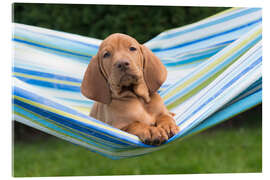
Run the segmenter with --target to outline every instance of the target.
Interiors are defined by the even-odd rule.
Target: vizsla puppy
[[[93,57],[88,66],[83,79],[81,87],[82,94],[88,98],[96,101],[93,106],[90,115],[95,118],[127,132],[138,136],[145,144],[158,145],[162,144],[179,131],[179,129],[173,118],[174,114],[169,112],[165,106],[162,99],[157,91],[166,79],[167,75],[167,71],[165,67],[157,57],[146,47],[140,44],[133,38],[127,35],[117,33],[111,35],[104,40],[101,44],[97,55]]]

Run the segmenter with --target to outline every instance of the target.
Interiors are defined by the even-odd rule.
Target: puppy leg
[[[161,128],[164,129],[168,136],[168,138],[172,137],[173,136],[179,132],[179,128],[176,124],[175,121],[171,115],[165,115],[167,114],[159,116],[156,122],[156,126]]]
[[[149,103],[151,99],[150,98],[148,89],[146,85],[143,80],[140,80],[144,82],[142,82],[138,81],[140,82],[134,86],[134,92],[139,96],[143,98],[146,103]]]
[[[168,138],[167,134],[164,129],[163,129],[160,127],[150,126],[144,123],[139,122],[135,122],[121,129],[127,132],[135,135],[139,137],[143,143],[151,145],[159,145],[163,143],[168,140]]]

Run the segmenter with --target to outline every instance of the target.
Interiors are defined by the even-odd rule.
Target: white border
[[[36,2],[57,3],[62,3],[83,4],[112,4],[119,5],[117,4],[126,5],[148,5],[169,6],[209,6],[207,7],[213,6],[234,7],[263,7],[263,0],[177,0],[165,0],[161,1],[153,0],[135,0],[131,1],[123,0],[75,0],[46,0],[42,1],[38,0],[18,0],[12,2],[27,2],[32,3]]]
[[[11,121],[10,123],[11,115],[11,60],[12,56],[11,47],[11,11],[12,3],[17,2],[38,3],[52,3],[87,4],[118,4],[131,5],[129,4],[138,5],[161,5],[184,6],[206,6],[210,7],[214,6],[235,7],[263,7],[263,71],[263,142],[263,173],[254,174],[250,173],[246,174],[224,174],[190,175],[170,175],[169,177],[164,175],[144,176],[108,176],[76,177],[57,177],[57,179],[68,179],[72,180],[77,179],[123,179],[154,178],[159,178],[166,179],[164,178],[177,179],[181,178],[188,179],[206,179],[210,180],[235,179],[268,179],[270,174],[269,163],[269,152],[270,152],[268,140],[270,124],[269,120],[270,118],[265,109],[269,109],[270,105],[268,101],[270,92],[269,85],[269,79],[270,57],[269,52],[270,32],[269,23],[270,7],[267,2],[267,0],[177,0],[168,0],[164,1],[150,0],[138,0],[134,1],[118,0],[113,1],[111,0],[60,0],[18,0],[16,1],[12,0],[2,2],[0,11],[1,15],[0,15],[2,27],[1,28],[1,41],[0,45],[2,50],[1,55],[1,94],[1,121],[1,139],[3,143],[1,145],[1,157],[0,176],[4,179],[14,179],[11,175],[11,170],[12,166],[11,159],[12,152],[11,133]],[[42,179],[40,178],[22,178],[25,179]],[[50,178],[41,178],[44,179],[52,179]]]

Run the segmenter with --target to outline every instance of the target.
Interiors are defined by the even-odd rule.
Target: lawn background
[[[120,160],[112,160],[91,152],[83,148],[72,144],[25,126],[19,123],[14,123],[14,134],[13,173],[15,177],[50,176],[79,176],[102,175],[147,174],[215,173],[254,172],[262,172],[262,114],[261,105],[239,115],[228,121],[201,133],[185,139],[183,141],[174,143],[165,149],[142,156]],[[141,6],[89,5],[38,4],[14,3],[13,8],[13,22],[26,24],[83,35],[100,39],[103,39],[110,34],[117,32],[128,34],[136,38],[141,44],[151,39],[160,33],[166,30],[192,23],[215,14],[228,8],[203,7]]]

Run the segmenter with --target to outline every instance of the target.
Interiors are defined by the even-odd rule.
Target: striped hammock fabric
[[[13,119],[27,125],[89,149],[113,159],[125,158],[140,155],[166,147],[170,143],[206,129],[262,102],[262,77],[261,73],[262,59],[262,45],[261,8],[232,8],[193,24],[163,32],[151,40],[145,43],[162,61],[168,70],[168,78],[159,91],[168,109],[176,114],[175,119],[181,130],[165,144],[160,146],[145,145],[136,136],[117,129],[88,116],[93,102],[80,94],[80,86],[82,78],[91,57],[97,53],[101,40],[76,35],[37,27],[14,23],[13,36],[14,53],[13,60]]]

